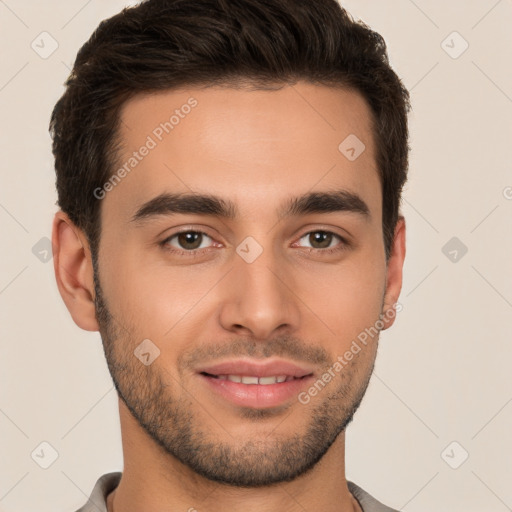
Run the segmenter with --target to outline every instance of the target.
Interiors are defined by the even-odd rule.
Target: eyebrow
[[[235,220],[238,213],[238,209],[235,203],[230,200],[208,194],[178,193],[162,193],[141,205],[130,221],[141,224],[151,218],[159,216],[167,216],[177,214],[192,214],[205,215],[224,219]],[[313,213],[325,213],[344,212],[355,213],[361,216],[366,220],[370,220],[371,216],[369,208],[359,195],[346,190],[335,190],[337,191],[310,192],[301,196],[289,198],[278,211],[279,220],[293,216],[301,216]]]

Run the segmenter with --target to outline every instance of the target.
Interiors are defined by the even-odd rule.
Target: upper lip
[[[252,376],[262,377],[273,376],[291,376],[299,378],[313,373],[312,369],[284,360],[275,360],[263,362],[254,362],[256,360],[236,359],[202,367],[198,369],[198,373],[207,373],[213,375],[229,375]]]

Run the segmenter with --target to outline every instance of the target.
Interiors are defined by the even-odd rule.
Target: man
[[[101,477],[81,511],[135,512],[150,511],[392,511],[344,476],[345,431],[365,393],[374,365],[380,331],[393,325],[401,288],[405,246],[405,224],[399,209],[401,191],[407,175],[409,95],[388,64],[384,40],[363,24],[354,22],[334,0],[148,0],[101,23],[88,42],[80,49],[64,94],[55,107],[51,121],[60,209],[55,215],[53,235],[55,271],[59,290],[76,324],[84,330],[100,331],[107,362],[119,397],[124,469]]]

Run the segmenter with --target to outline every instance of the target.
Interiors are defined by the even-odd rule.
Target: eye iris
[[[332,233],[330,233],[322,231],[317,231],[319,232],[314,232],[310,234],[310,241],[314,247],[314,243],[320,242],[321,247],[319,248],[324,248],[329,247],[330,244],[332,240]]]
[[[178,241],[180,245],[184,248],[189,249],[197,249],[201,244],[202,234],[197,232],[185,232],[178,235]],[[198,241],[199,239],[199,243],[197,243]],[[189,245],[192,244],[192,246]]]

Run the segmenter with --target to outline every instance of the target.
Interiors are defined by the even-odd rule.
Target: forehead
[[[123,168],[122,177],[107,195],[103,208],[110,209],[109,204],[120,215],[131,216],[139,205],[165,192],[205,193],[227,198],[240,205],[240,213],[250,215],[270,211],[269,205],[274,204],[278,207],[282,198],[317,190],[344,189],[357,193],[378,210],[380,206],[380,183],[376,166],[371,111],[362,96],[357,92],[299,82],[276,90],[256,90],[215,87],[182,89],[139,95],[128,101],[121,110],[119,135],[122,145],[115,172]]]

